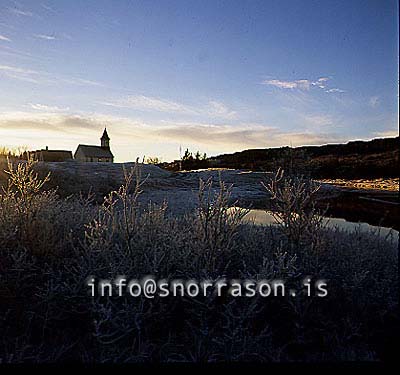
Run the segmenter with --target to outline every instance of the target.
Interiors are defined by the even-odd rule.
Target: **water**
[[[391,235],[397,244],[399,236],[399,232],[391,228],[385,227],[380,227],[372,225],[362,222],[351,222],[346,220],[342,218],[330,217],[324,217],[323,221],[328,228],[337,228],[351,232],[355,230],[361,233],[366,232],[371,232],[376,233],[383,237],[388,237],[389,239]],[[277,223],[273,216],[271,211],[268,211],[260,209],[251,209],[248,214],[244,218],[244,222],[252,222],[259,225],[276,225]]]

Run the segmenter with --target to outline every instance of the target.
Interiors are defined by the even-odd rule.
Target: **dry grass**
[[[375,190],[399,192],[399,178],[378,178],[376,179],[356,179],[358,180],[352,179],[326,179],[320,180],[321,183],[325,183],[347,188],[355,189],[370,190]]]

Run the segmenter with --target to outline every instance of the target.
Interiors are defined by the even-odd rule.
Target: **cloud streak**
[[[29,11],[23,10],[19,8],[13,7],[15,8],[8,8],[9,12],[18,16],[31,17],[33,16],[33,13]]]
[[[61,83],[78,86],[89,86],[104,87],[104,84],[96,81],[85,79],[73,77],[63,77],[55,75],[45,72],[37,71],[32,69],[22,68],[14,66],[4,65],[0,65],[0,74],[9,78],[27,82],[36,84],[57,85]]]
[[[208,115],[212,117],[222,118],[228,120],[232,120],[237,119],[238,115],[236,111],[231,110],[224,104],[220,102],[211,100],[213,101],[209,101],[208,106],[209,106]]]
[[[11,39],[7,37],[4,35],[0,34],[0,40],[3,41],[11,42]]]
[[[373,96],[369,99],[368,103],[371,108],[375,108],[379,105],[380,101],[379,97],[377,96]]]
[[[342,93],[346,91],[337,88],[327,89],[327,85],[330,78],[326,77],[321,77],[316,80],[303,79],[299,79],[290,81],[275,79],[268,79],[261,82],[261,84],[275,87],[280,89],[287,90],[295,90],[308,91],[312,88],[316,88],[321,89],[328,93]]]
[[[173,101],[167,99],[151,97],[142,95],[131,95],[124,98],[102,102],[100,104],[117,108],[124,108],[145,111],[152,111],[175,114],[209,117],[229,120],[233,120],[237,118],[237,112],[230,109],[223,103],[213,100],[209,101],[200,107],[196,107]]]
[[[335,88],[330,89],[326,90],[327,93],[344,93],[345,91],[341,89]]]
[[[50,41],[52,40],[56,40],[56,37],[54,35],[40,34],[34,34],[33,36],[38,39],[46,40]]]
[[[288,145],[298,146],[303,145],[312,145],[321,144],[338,140],[339,138],[332,134],[305,132],[283,132],[274,127],[252,124],[242,124],[238,126],[191,123],[183,123],[179,125],[173,125],[157,130],[157,134],[172,141],[177,139],[181,142],[187,142],[196,144],[205,147],[210,146],[219,147],[222,149],[229,149],[232,151],[249,148],[257,148],[276,147]]]
[[[132,95],[125,98],[120,99],[112,101],[102,102],[103,105],[119,108],[128,108],[141,110],[148,111],[153,111],[173,113],[178,113],[193,114],[193,110],[191,108],[180,103],[168,100],[140,95]]]
[[[35,70],[16,67],[12,66],[4,65],[0,65],[0,75],[3,75],[9,78],[15,79],[31,83],[39,83],[39,72],[35,71]]]
[[[51,112],[63,112],[68,111],[71,109],[68,107],[63,108],[56,106],[50,106],[38,103],[29,103],[28,106],[29,107],[32,109],[40,111]]]
[[[326,127],[331,126],[335,123],[334,122],[331,116],[327,115],[307,115],[303,116],[306,122],[307,123],[314,127]]]
[[[52,13],[56,13],[56,12],[53,8],[46,4],[43,4],[42,2],[41,6],[42,8]]]

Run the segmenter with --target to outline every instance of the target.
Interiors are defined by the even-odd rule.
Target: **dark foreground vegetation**
[[[38,179],[30,162],[9,167],[8,185],[0,195],[0,363],[73,361],[92,362],[191,361],[322,361],[387,360],[397,351],[398,303],[397,249],[393,241],[373,233],[346,232],[325,228],[313,204],[313,197],[318,187],[309,181],[277,175],[264,183],[276,206],[280,225],[265,227],[241,223],[245,211],[228,209],[229,189],[222,181],[215,190],[210,181],[200,182],[198,209],[189,216],[169,217],[167,204],[140,206],[137,201],[142,188],[138,166],[126,174],[125,184],[105,198],[102,205],[92,204],[90,197],[59,198],[55,191],[46,191],[46,179]],[[298,297],[219,297],[177,298],[90,297],[85,283],[90,274],[99,279],[112,279],[119,275],[139,279],[146,275],[153,275],[158,279],[215,279],[223,277],[241,279],[282,279],[296,290],[305,276],[327,280],[328,297],[308,297],[298,292]]]
[[[209,159],[209,165],[227,168],[258,170],[274,171],[278,165],[287,171],[294,170],[307,174],[314,178],[366,178],[399,177],[398,165],[399,159],[399,137],[393,138],[376,139],[369,141],[353,141],[346,144],[333,144],[321,146],[306,146],[294,148],[286,147],[263,149],[253,149],[235,153],[222,155]]]

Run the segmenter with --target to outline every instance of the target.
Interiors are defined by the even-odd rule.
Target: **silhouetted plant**
[[[293,250],[297,250],[307,245],[315,245],[318,240],[320,231],[327,225],[323,223],[323,214],[316,207],[317,194],[320,188],[319,184],[310,179],[306,179],[301,176],[285,176],[283,169],[279,169],[268,182],[262,184],[269,194],[272,205],[272,211],[269,212],[275,219],[279,227],[286,236]]]
[[[231,189],[222,180],[220,175],[219,187],[216,191],[213,188],[212,178],[206,181],[200,180],[198,196],[199,203],[198,212],[198,220],[199,224],[198,233],[203,243],[208,254],[208,261],[209,269],[215,269],[216,261],[222,251],[229,251],[233,244],[239,227],[244,217],[249,211],[238,207],[230,207]]]

